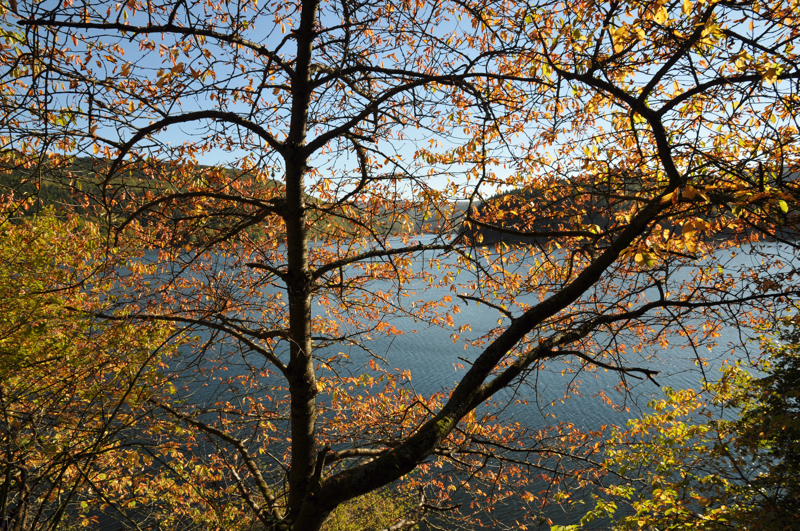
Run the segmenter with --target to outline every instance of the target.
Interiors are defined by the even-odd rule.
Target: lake
[[[624,425],[628,420],[645,412],[647,401],[662,396],[661,387],[697,388],[703,376],[714,380],[722,360],[747,354],[742,346],[757,350],[757,344],[747,344],[753,333],[730,325],[737,316],[720,314],[721,326],[714,342],[701,344],[699,333],[680,337],[671,337],[668,347],[655,341],[633,355],[632,365],[660,371],[655,381],[628,379],[627,391],[619,390],[619,374],[601,370],[596,372],[580,371],[563,373],[564,368],[579,369],[574,365],[568,367],[557,361],[548,362],[546,367],[530,375],[528,384],[502,393],[495,400],[503,406],[503,418],[534,428],[552,422],[551,415],[558,421],[570,422],[583,429],[597,429],[604,425]],[[396,336],[379,338],[369,343],[370,350],[384,358],[390,368],[410,369],[412,389],[422,396],[453,388],[463,371],[457,364],[466,365],[480,354],[479,348],[465,348],[463,339],[454,343],[450,336],[452,330],[426,326],[407,317],[394,317],[389,322],[405,333]],[[712,269],[724,267],[726,271],[746,271],[762,269],[766,273],[777,273],[799,263],[788,246],[770,243],[759,245],[758,253],[750,254],[724,251],[702,265]],[[453,315],[454,327],[469,323],[473,331],[463,335],[468,339],[477,338],[496,326],[501,314],[489,306],[471,301],[459,304],[461,312]],[[341,344],[316,351],[323,358],[342,353],[347,354],[353,371],[357,374],[370,358],[362,349]],[[447,286],[431,287],[421,284],[408,287],[426,300],[437,301],[452,294]],[[518,502],[497,509],[494,516],[510,523],[523,515]],[[193,395],[199,403],[212,403],[221,398],[222,387],[206,387]],[[576,523],[580,515],[564,515],[555,506],[544,514],[560,524]],[[672,283],[677,287],[694,268],[671,272]],[[415,260],[413,268],[437,275],[429,268],[427,260]],[[597,396],[602,391],[620,407],[614,409]],[[518,301],[534,304],[539,300],[532,294],[523,294]],[[599,332],[598,343],[613,343],[617,338],[605,337]],[[564,392],[580,381],[580,394]],[[683,325],[700,329],[698,321],[684,320]],[[318,399],[323,408],[330,397],[322,394]],[[644,294],[654,298],[658,294],[652,289]],[[375,288],[386,288],[386,283],[375,282]],[[315,307],[316,314],[321,315],[323,308]],[[602,300],[604,293],[596,293],[597,300]],[[284,445],[276,443],[279,453]],[[707,365],[701,368],[700,357]],[[263,383],[270,386],[268,377]]]

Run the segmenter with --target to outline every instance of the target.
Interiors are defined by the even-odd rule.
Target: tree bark
[[[311,326],[311,303],[312,281],[308,260],[307,217],[305,207],[305,173],[308,168],[306,144],[309,103],[311,95],[310,76],[311,54],[316,33],[314,28],[319,6],[318,0],[303,1],[300,27],[294,32],[297,48],[297,60],[291,88],[292,94],[292,108],[289,134],[285,146],[284,160],[286,167],[286,198],[284,220],[286,225],[288,270],[287,277],[287,294],[289,305],[290,360],[287,369],[291,401],[291,468],[289,473],[288,514],[289,521],[294,521],[299,513],[309,490],[315,467],[316,456],[315,426],[317,385],[312,361]]]

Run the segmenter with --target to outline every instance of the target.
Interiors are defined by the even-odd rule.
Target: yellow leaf
[[[692,4],[691,0],[683,0],[682,11],[683,16],[687,16],[691,13],[692,9]]]
[[[184,70],[184,63],[181,62],[176,65],[171,69],[172,73],[179,74],[183,72]]]
[[[779,71],[779,67],[775,65],[771,65],[767,70],[763,76],[764,82],[768,84],[772,84],[776,82],[778,77]]]
[[[125,63],[122,67],[121,72],[122,77],[126,77],[130,74],[131,70],[131,64],[129,63]]]
[[[666,8],[662,6],[654,15],[653,20],[658,24],[664,24],[668,19],[668,12]]]
[[[691,185],[687,185],[684,190],[684,197],[689,200],[693,199],[696,195],[697,194],[697,190]]]

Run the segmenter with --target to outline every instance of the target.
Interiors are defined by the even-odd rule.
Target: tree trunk
[[[311,304],[312,278],[309,270],[305,204],[305,173],[308,169],[306,143],[309,103],[311,95],[310,76],[311,54],[316,34],[314,30],[319,4],[317,0],[303,2],[300,27],[295,31],[298,52],[295,73],[292,80],[292,107],[291,122],[284,155],[286,167],[286,192],[284,218],[287,238],[287,293],[289,304],[290,359],[287,369],[291,400],[291,467],[288,480],[289,521],[294,522],[306,500],[314,473],[316,458],[315,430],[317,385],[312,361],[311,326]]]

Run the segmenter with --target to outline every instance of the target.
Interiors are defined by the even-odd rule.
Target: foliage
[[[143,401],[133,432],[144,434],[127,457],[148,473],[108,487],[106,513],[119,514],[126,525],[318,530],[339,506],[390,487],[425,499],[388,527],[410,527],[420,512],[467,526],[503,503],[539,517],[541,504],[601,481],[600,430],[547,420],[558,413],[538,383],[547,370],[564,376],[564,398],[580,391],[581,373],[592,373],[625,394],[636,378],[654,380],[658,355],[688,343],[698,354],[715,343],[721,323],[743,328],[784,313],[799,293],[794,270],[798,183],[798,11],[796,1],[543,1],[539,2],[390,0],[377,3],[328,0],[257,2],[250,0],[16,0],[2,4],[0,60],[0,167],[40,189],[66,190],[87,218],[101,222],[107,248],[79,257],[114,290],[87,314],[112,328],[162,325],[193,340],[159,361],[153,344],[137,349],[143,373],[160,382]],[[424,326],[453,339],[453,349],[438,353],[456,366],[455,383],[447,389],[417,392],[413,365],[390,345]],[[457,322],[462,305],[479,303],[497,314],[480,322]],[[490,230],[515,236],[523,245],[479,246],[482,233]],[[763,239],[786,243],[785,265],[762,253]],[[542,423],[523,425],[512,411],[539,405]],[[73,186],[72,160],[87,161],[87,186]],[[517,188],[478,211],[486,197]],[[621,410],[616,398],[602,392],[597,398]]]
[[[112,285],[99,268],[98,253],[108,254],[96,227],[72,216],[64,220],[46,214],[15,220],[7,216],[0,225],[0,419],[0,447],[3,457],[0,471],[4,479],[0,492],[0,511],[3,529],[52,529],[97,523],[97,509],[110,501],[108,495],[118,483],[130,481],[139,465],[129,457],[130,431],[140,426],[142,404],[158,381],[151,367],[173,348],[165,348],[168,332],[164,326],[131,322],[98,321],[90,316],[108,305]],[[15,203],[4,203],[6,213]]]
[[[364,496],[348,502],[337,508],[326,522],[324,527],[324,531],[356,531],[364,529],[383,529],[389,524],[396,524],[407,514],[410,504],[410,498],[397,497],[396,493],[387,490],[382,492],[372,492]]]
[[[666,399],[651,402],[653,412],[629,423],[628,430],[617,431],[610,439],[605,464],[625,480],[606,489],[597,499],[597,508],[585,517],[586,521],[616,515],[615,529],[792,529],[800,512],[800,468],[799,464],[800,425],[798,421],[798,348],[798,317],[794,316],[781,321],[774,335],[762,337],[763,356],[726,365],[718,382],[707,384],[704,393],[666,389]],[[720,411],[736,417],[731,420],[720,416]]]

